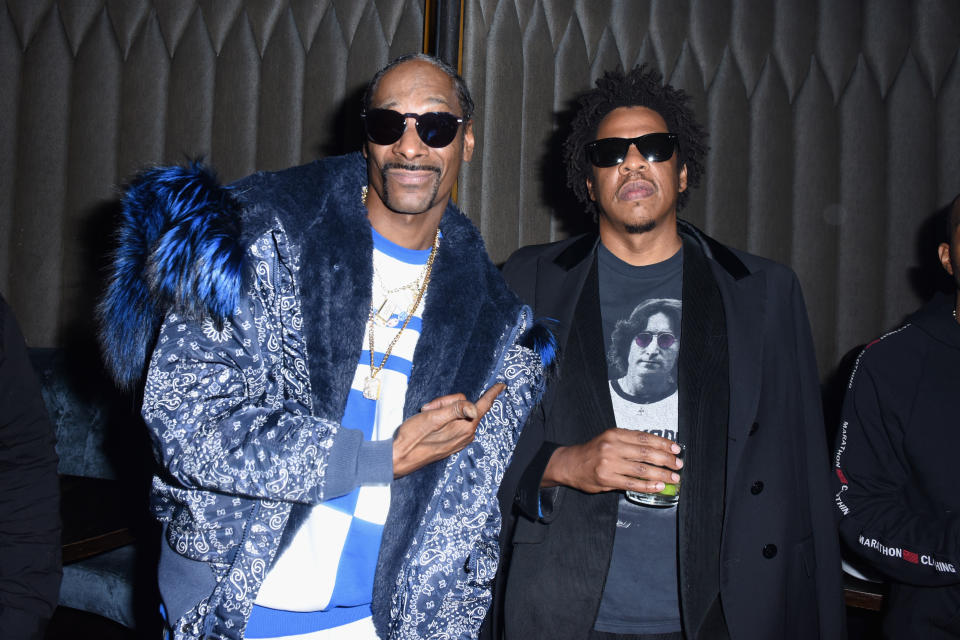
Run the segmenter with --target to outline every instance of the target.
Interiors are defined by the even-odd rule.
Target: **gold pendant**
[[[397,307],[387,297],[376,312],[374,318],[383,326],[394,326],[396,323],[395,318],[393,324],[390,323]]]
[[[372,400],[376,400],[379,398],[380,388],[380,381],[372,376],[367,376],[364,382],[363,389],[363,396],[367,399]]]

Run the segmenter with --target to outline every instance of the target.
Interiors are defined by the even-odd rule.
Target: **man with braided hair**
[[[569,185],[598,223],[598,233],[518,250],[503,267],[508,283],[542,316],[558,320],[559,378],[528,422],[500,491],[505,554],[488,629],[505,638],[691,640],[844,638],[844,613],[837,534],[831,509],[829,473],[816,366],[805,307],[795,274],[779,264],[724,246],[676,216],[703,175],[707,138],[682,92],[662,83],[660,73],[642,67],[605,74],[583,98],[564,149]]]
[[[491,599],[500,521],[496,491],[523,423],[542,392],[551,341],[488,259],[479,232],[449,199],[460,169],[473,152],[472,101],[460,75],[439,59],[417,53],[396,59],[372,78],[363,102],[365,139],[361,153],[325,159],[282,171],[256,174],[226,187],[198,168],[155,168],[136,179],[127,192],[112,280],[100,309],[106,357],[119,383],[135,387],[146,370],[142,411],[159,465],[153,484],[151,508],[163,527],[158,584],[171,639],[351,640],[475,637]]]

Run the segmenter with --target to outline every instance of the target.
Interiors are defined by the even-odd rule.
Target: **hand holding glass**
[[[665,483],[665,487],[660,492],[654,493],[644,493],[632,491],[625,491],[626,497],[630,502],[644,506],[661,507],[670,507],[676,505],[679,501],[682,478],[682,469],[676,471],[681,477],[681,481],[674,483]],[[677,443],[681,448],[681,452],[676,456],[683,460],[686,447],[683,443]]]

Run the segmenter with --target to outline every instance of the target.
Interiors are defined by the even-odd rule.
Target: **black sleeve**
[[[907,498],[907,490],[911,482],[911,470],[904,454],[902,444],[908,435],[904,431],[903,418],[892,405],[912,395],[917,376],[907,371],[897,376],[901,382],[895,389],[873,370],[870,354],[864,351],[852,377],[843,406],[842,422],[837,438],[834,460],[835,503],[839,510],[841,535],[849,547],[886,575],[900,582],[923,586],[939,586],[960,583],[960,515],[927,511]],[[899,366],[908,367],[907,360]]]
[[[543,402],[532,414],[525,425],[515,457],[515,465],[523,464],[524,468],[517,481],[517,486],[513,501],[523,516],[535,521],[550,522],[560,497],[560,487],[553,487],[541,490],[540,485],[546,467],[553,453],[559,445],[545,439]],[[532,306],[535,300],[537,253],[536,247],[523,247],[513,254],[501,268],[505,281],[522,300]]]
[[[522,471],[513,500],[521,513],[530,520],[548,522],[552,521],[558,497],[559,487],[541,489],[540,485],[547,465],[554,452],[559,445],[544,439],[542,407],[538,407],[523,428],[531,446],[536,446],[535,452]]]
[[[39,386],[29,360],[22,335],[10,309],[0,296],[0,438],[0,628],[3,638],[13,640],[42,638],[47,623],[56,605],[61,577],[59,491],[54,433],[41,397]]]

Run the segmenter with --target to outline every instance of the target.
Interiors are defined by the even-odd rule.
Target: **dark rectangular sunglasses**
[[[433,148],[441,148],[451,144],[464,120],[448,112],[430,112],[422,114],[402,113],[387,109],[374,109],[362,114],[368,139],[377,145],[390,145],[398,141],[405,131],[407,118],[414,118],[419,138],[427,145]]]
[[[606,138],[593,141],[587,144],[585,148],[590,162],[596,167],[611,167],[621,164],[627,156],[630,145],[635,145],[640,154],[649,162],[664,162],[671,158],[678,145],[677,135],[670,133],[659,132],[648,134],[634,138]]]

